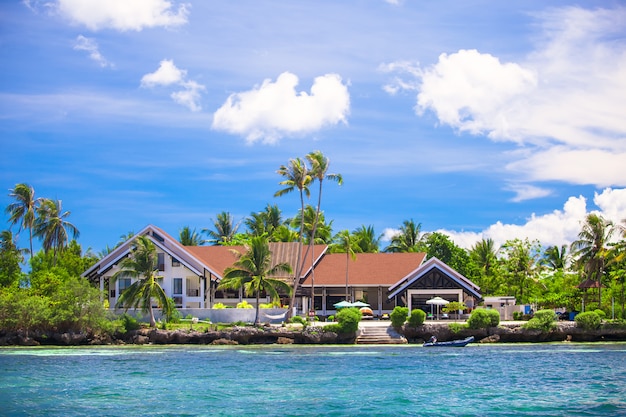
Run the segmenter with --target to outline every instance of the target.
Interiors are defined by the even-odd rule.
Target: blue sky
[[[583,7],[571,1],[297,1],[222,1],[28,0],[0,4],[0,182],[2,208],[9,204],[8,190],[21,181],[33,185],[38,196],[60,199],[81,233],[79,243],[96,251],[116,243],[121,235],[153,223],[175,236],[182,227],[209,228],[217,213],[228,210],[238,220],[276,203],[288,218],[300,207],[296,194],[274,199],[281,178],[274,171],[291,159],[319,149],[331,160],[331,171],[343,174],[344,186],[327,183],[322,206],[335,231],[369,225],[388,236],[409,218],[421,223],[424,231],[447,231],[460,246],[468,247],[484,236],[500,242],[515,238],[539,239],[545,246],[573,241],[586,213],[594,210],[615,221],[626,219],[626,6],[621,1],[585,1]]]

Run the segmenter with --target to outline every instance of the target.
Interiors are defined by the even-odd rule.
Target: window
[[[182,295],[183,293],[183,282],[182,278],[174,278],[173,281],[173,295]]]
[[[158,262],[157,260],[158,266],[158,270],[160,271],[164,271],[165,269],[164,265],[165,263],[164,258],[165,254],[163,253],[159,253],[157,254],[158,258]]]
[[[179,260],[173,257],[171,259],[171,266],[174,267],[179,267],[181,265]]]
[[[131,279],[129,278],[121,278],[118,280],[119,292],[120,294],[131,285]]]

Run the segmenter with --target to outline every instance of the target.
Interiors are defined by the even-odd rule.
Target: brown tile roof
[[[226,268],[230,267],[236,261],[236,255],[231,251],[236,251],[243,254],[246,249],[242,246],[186,246],[185,249],[204,262],[212,268],[217,273],[221,276]],[[280,263],[286,262],[290,264],[294,270],[297,259],[298,242],[292,242],[287,243],[283,242],[277,243],[272,241],[269,246],[273,256],[273,265]],[[327,250],[327,245],[314,245],[314,250],[313,254],[317,259]],[[305,271],[310,269],[310,254],[308,254],[305,266]],[[287,277],[287,274],[282,274],[278,277]],[[305,254],[307,250],[306,246],[303,251]]]
[[[425,259],[426,253],[358,253],[355,260],[350,259],[348,267],[350,286],[376,286],[381,285],[389,287],[408,275],[419,267]],[[326,254],[323,259],[315,269],[315,286],[345,286],[346,276],[346,254],[338,253],[334,254]],[[311,287],[311,275],[309,272],[302,286]]]

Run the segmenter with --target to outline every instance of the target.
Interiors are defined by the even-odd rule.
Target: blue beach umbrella
[[[354,305],[351,303],[345,300],[344,300],[334,304],[334,307],[337,309],[349,307],[353,307]]]

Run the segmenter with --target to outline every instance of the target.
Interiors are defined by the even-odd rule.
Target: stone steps
[[[363,326],[359,328],[359,333],[356,340],[356,344],[406,344],[408,340],[394,330],[392,326],[388,325],[384,325],[382,326]]]

